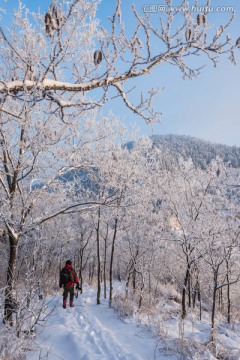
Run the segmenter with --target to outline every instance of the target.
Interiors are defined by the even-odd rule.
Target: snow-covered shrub
[[[126,298],[119,294],[118,294],[114,296],[112,304],[113,309],[117,311],[120,317],[120,318],[124,319],[129,316],[133,316],[136,311],[136,306],[133,301],[132,299]]]
[[[3,360],[26,360],[26,354],[34,349],[34,347],[33,343],[31,339],[21,338],[17,337],[15,332],[10,329],[6,328],[2,328],[0,331],[0,359]]]
[[[182,338],[184,339],[180,339],[166,340],[162,343],[162,342],[158,344],[156,351],[158,351],[158,353],[164,353],[170,355],[176,356],[178,360],[213,360],[215,359],[205,345],[190,339]]]

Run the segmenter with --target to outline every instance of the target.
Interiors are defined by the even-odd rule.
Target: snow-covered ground
[[[210,323],[207,318],[201,322],[197,320],[197,316],[193,314],[183,323],[175,313],[176,305],[171,306],[166,303],[159,309],[157,317],[161,318],[161,323],[158,322],[158,329],[156,338],[147,328],[156,329],[157,319],[148,319],[148,325],[144,318],[139,317],[140,322],[149,326],[139,325],[131,316],[125,320],[121,319],[117,312],[109,308],[107,302],[102,301],[102,305],[96,305],[96,289],[88,286],[84,286],[84,293],[75,300],[75,308],[67,307],[66,311],[62,307],[62,297],[60,293],[50,301],[49,306],[53,311],[42,333],[38,334],[35,340],[37,344],[36,351],[28,354],[27,360],[99,360],[174,360],[208,360],[223,359],[240,360],[240,326],[236,324],[234,331],[224,326],[218,326],[218,332],[214,350],[209,342],[210,334]],[[211,353],[217,353],[215,358]],[[37,334],[41,328],[37,328]]]
[[[151,360],[155,358],[156,339],[153,338],[147,330],[139,326],[135,323],[126,323],[122,321],[114,310],[109,308],[107,304],[96,305],[96,290],[88,287],[83,294],[76,299],[74,308],[67,307],[66,311],[62,307],[62,296],[60,295],[53,299],[49,306],[55,309],[54,310],[48,321],[45,329],[37,338],[37,343],[41,346],[37,351],[28,355],[28,360],[35,360],[39,359],[40,349],[42,358],[46,359],[46,353],[49,352],[47,359],[52,360],[62,359],[65,360],[116,360],[138,360],[142,359]]]

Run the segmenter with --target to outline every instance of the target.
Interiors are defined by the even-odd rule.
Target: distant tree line
[[[152,139],[154,146],[164,148],[169,150],[173,154],[181,156],[185,160],[192,159],[193,163],[197,166],[201,167],[202,169],[206,169],[210,162],[217,157],[221,158],[226,163],[231,167],[236,168],[240,168],[240,147],[226,145],[214,143],[204,140],[189,136],[181,135],[153,135]]]

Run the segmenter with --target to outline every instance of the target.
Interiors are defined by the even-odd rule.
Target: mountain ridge
[[[201,167],[201,168],[205,169],[210,162],[217,157],[222,158],[224,162],[229,164],[232,168],[240,168],[240,147],[235,146],[231,146],[219,143],[214,143],[210,141],[187,135],[176,135],[172,134],[162,135],[156,135],[158,134],[150,136],[154,146],[161,148],[166,149],[176,156],[176,154],[180,156],[186,160],[190,158],[192,159],[194,164]]]

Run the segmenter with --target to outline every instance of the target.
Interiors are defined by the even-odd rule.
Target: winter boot
[[[74,307],[73,300],[70,300],[70,307]]]
[[[63,299],[63,308],[66,309],[66,299]]]

